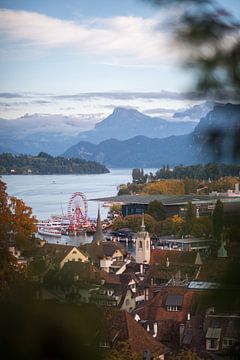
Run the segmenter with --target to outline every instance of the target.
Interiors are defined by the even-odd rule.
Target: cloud
[[[53,96],[54,99],[65,100],[73,100],[82,101],[86,99],[100,99],[129,100],[139,99],[152,100],[162,99],[177,100],[200,100],[205,99],[205,95],[198,92],[172,92],[163,90],[159,92],[130,92],[124,91],[96,92],[92,92],[73,94],[57,95]]]
[[[42,14],[34,12],[4,9],[0,9],[0,31],[8,44],[12,42],[16,46],[26,46],[31,49],[34,46],[43,50],[62,48],[71,48],[83,55],[90,58],[94,58],[94,62],[106,63],[119,66],[132,65],[154,66],[162,63],[167,64],[168,61],[176,56],[176,52],[171,44],[170,35],[165,32],[159,32],[159,18],[146,18],[131,16],[120,16],[109,18],[96,18],[77,22],[55,18]]]
[[[13,93],[9,92],[11,93],[2,92],[1,94],[0,92],[0,98],[9,99],[16,98],[20,98],[27,97],[23,94],[19,93]]]

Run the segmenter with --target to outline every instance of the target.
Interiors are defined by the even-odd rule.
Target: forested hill
[[[108,173],[109,171],[105,166],[98,163],[94,161],[87,161],[83,159],[72,158],[68,159],[61,157],[54,157],[47,154],[41,151],[37,156],[23,155],[18,156],[7,153],[0,155],[0,174],[4,175],[7,174],[39,174],[43,175],[48,174],[95,174]]]

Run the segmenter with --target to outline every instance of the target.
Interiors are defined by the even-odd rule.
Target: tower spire
[[[98,243],[106,240],[105,239],[105,238],[102,231],[101,219],[100,212],[100,206],[98,203],[98,212],[97,221],[96,232],[94,233],[92,243]]]
[[[143,232],[145,232],[145,228],[144,217],[144,212],[142,213],[142,217],[141,230]]]

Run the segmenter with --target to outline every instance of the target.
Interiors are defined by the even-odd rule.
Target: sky
[[[9,119],[18,117],[28,113],[46,113],[72,115],[77,114],[109,114],[115,106],[132,106],[142,111],[166,108],[175,110],[189,106],[203,99],[193,100],[180,94],[187,92],[191,85],[192,73],[182,69],[182,50],[174,41],[164,25],[166,14],[163,10],[149,4],[148,0],[67,0],[0,0],[0,117]],[[240,0],[217,0],[235,13],[240,13]],[[179,17],[177,11],[173,17]]]

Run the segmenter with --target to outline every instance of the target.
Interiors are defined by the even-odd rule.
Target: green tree
[[[186,233],[189,235],[191,235],[194,224],[196,218],[195,209],[192,203],[193,202],[188,202],[186,214]]]
[[[163,205],[160,201],[155,200],[149,203],[147,213],[153,217],[154,217],[155,220],[160,221],[166,219],[166,210]]]
[[[136,232],[140,230],[142,219],[142,215],[128,215],[130,216],[116,218],[113,223],[113,229],[116,230],[123,228],[129,228]],[[157,224],[156,220],[151,216],[149,214],[145,214],[144,217],[144,221],[146,226],[146,230],[150,232],[151,233],[155,233],[155,229]]]
[[[223,203],[218,199],[215,206],[212,217],[213,225],[213,234],[214,240],[216,240],[218,244],[220,243],[223,230],[224,222],[224,212]]]
[[[212,237],[213,230],[213,226],[211,217],[205,216],[201,216],[203,217],[196,218],[193,225],[192,231],[192,235],[195,237],[199,238],[201,237],[208,238]]]

